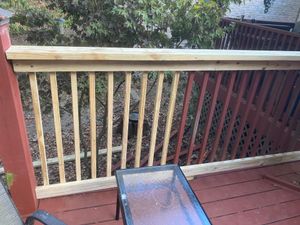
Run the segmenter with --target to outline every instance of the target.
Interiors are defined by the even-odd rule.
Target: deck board
[[[262,178],[265,174],[270,175],[297,185],[300,180],[300,161],[296,162],[288,163],[272,166],[235,171],[206,175],[202,175],[189,182],[193,189],[213,223],[214,224],[230,225],[239,224],[274,224],[278,225],[289,224],[300,224],[300,192],[290,189],[270,180]],[[64,221],[68,224],[88,224],[111,225],[118,225],[122,224],[122,220],[114,221],[116,197],[116,189],[105,190],[54,198],[40,200],[39,208],[46,210]]]

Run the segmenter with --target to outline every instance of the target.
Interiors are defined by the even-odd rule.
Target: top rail
[[[6,51],[7,59],[12,60],[84,60],[117,61],[200,61],[213,61],[217,60],[224,61],[230,61],[234,60],[245,61],[276,61],[280,60],[287,61],[300,61],[300,52],[290,51],[261,51],[229,50],[197,49],[165,49],[143,48],[111,48],[89,47],[73,47],[39,46],[12,46]]]
[[[28,72],[79,71],[197,71],[244,70],[296,70],[300,69],[300,51],[275,51],[233,50],[181,49],[155,49],[133,48],[105,48],[83,47],[25,46],[12,46],[6,52],[7,59],[12,60],[15,72]]]

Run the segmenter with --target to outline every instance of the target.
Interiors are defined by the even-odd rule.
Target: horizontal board
[[[181,167],[185,175],[185,176],[189,177],[199,175],[232,170],[271,165],[300,160],[300,151],[296,151],[294,152],[282,153],[278,154],[270,155],[239,159],[225,161],[194,165],[186,166]],[[67,195],[92,191],[116,187],[116,182],[114,176],[110,177],[105,177],[93,179],[70,182],[67,183],[55,184],[44,186],[40,186],[36,187],[36,193],[38,199]]]
[[[267,60],[270,61],[300,61],[300,52],[294,51],[256,51],[234,50],[192,49],[171,49],[139,48],[110,48],[88,47],[71,47],[49,46],[11,46],[6,52],[7,58],[10,60],[53,60],[57,61],[64,60],[78,60],[125,61],[200,61],[216,61],[220,60],[225,61],[229,60],[250,61],[254,60],[263,61]]]
[[[299,61],[258,61],[260,60],[252,61],[240,61],[242,60],[234,61],[184,61],[172,62],[168,61],[166,62],[156,61],[152,62],[138,61],[130,61],[126,62],[122,61],[91,61],[93,60],[85,61],[83,60],[79,61],[63,60],[59,61],[51,60],[48,61],[44,60],[36,60],[32,61],[28,60],[15,60],[13,62],[14,72],[51,72],[55,71],[60,72],[66,72],[73,71],[77,72],[94,71],[103,71],[107,72],[112,71],[225,71],[248,70],[300,70],[300,65]]]

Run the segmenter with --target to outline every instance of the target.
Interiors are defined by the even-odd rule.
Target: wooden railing
[[[281,30],[264,26],[226,18],[221,21],[221,26],[228,28],[223,38],[217,42],[215,47],[218,49],[255,50],[278,50],[282,51],[284,50],[293,51],[300,51],[300,34]]]
[[[137,71],[141,72],[138,126],[134,156],[134,167],[141,167],[141,148],[143,144],[142,140],[144,129],[143,123],[145,115],[145,110],[148,75],[150,71],[158,71],[158,75],[149,149],[148,166],[153,166],[156,143],[161,98],[163,91],[164,72],[172,72],[172,81],[162,148],[159,165],[168,163],[168,150],[174,111],[176,103],[176,97],[180,76],[184,73],[190,73],[189,77],[196,76],[201,80],[200,95],[196,112],[200,112],[203,107],[206,87],[210,85],[210,73],[217,80],[212,94],[211,109],[215,108],[218,97],[222,97],[223,93],[221,84],[226,80],[228,84],[227,89],[224,93],[225,103],[223,107],[227,108],[229,104],[229,96],[233,95],[233,90],[243,89],[247,80],[254,80],[253,89],[260,85],[268,90],[271,85],[269,78],[261,85],[259,73],[278,70],[294,71],[300,69],[300,52],[288,52],[209,50],[181,50],[159,49],[127,49],[105,48],[49,47],[19,46],[12,46],[6,53],[8,60],[12,61],[15,72],[29,75],[39,152],[44,187],[37,187],[37,194],[39,198],[71,193],[93,190],[112,186],[114,180],[110,178],[113,174],[112,161],[114,139],[113,132],[114,95],[113,90],[115,76],[125,76],[124,100],[122,136],[121,168],[126,168],[128,143],[128,128],[131,82],[132,73]],[[60,108],[57,81],[57,74],[62,72],[71,79],[71,87],[76,175],[76,182],[66,182],[65,166]],[[49,177],[42,119],[37,76],[49,76],[53,111],[59,175],[59,184],[49,184]],[[91,179],[83,181],[81,177],[81,167],[80,132],[78,110],[78,91],[77,77],[79,72],[85,74],[89,87],[89,107],[90,127]],[[104,73],[107,80],[107,106],[106,175],[101,178],[97,177],[97,169],[96,124],[96,94],[95,89],[98,72]],[[213,114],[207,120],[203,135],[204,135],[196,163],[202,163],[205,158],[207,142]],[[196,118],[197,122],[192,131],[190,146],[187,152],[188,156],[186,164],[191,164],[190,157],[195,148],[194,143],[198,130],[198,122],[201,116],[197,113]],[[251,107],[256,94],[252,92],[247,94],[249,99],[246,105],[247,115]],[[239,92],[236,105],[239,105],[243,94]],[[263,102],[259,101],[256,110],[260,112]],[[263,71],[253,75],[247,72],[251,70]],[[181,156],[180,151],[176,151],[175,160]],[[180,143],[182,137],[182,128],[178,135]],[[187,116],[187,110],[183,110],[183,118]],[[225,117],[223,112],[221,118],[222,123]],[[220,130],[219,126],[217,140],[219,140]],[[224,71],[231,71],[226,76]],[[289,80],[289,72],[285,75]],[[268,77],[272,72],[266,72]],[[209,161],[214,161],[212,155]],[[264,98],[268,92],[264,92]]]

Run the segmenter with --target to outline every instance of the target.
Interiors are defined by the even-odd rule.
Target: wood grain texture
[[[112,166],[112,148],[113,128],[113,102],[114,82],[114,76],[112,72],[107,74],[108,84],[107,89],[108,87],[107,98],[107,170],[106,172],[107,176],[111,176]]]
[[[54,120],[55,136],[56,140],[57,154],[59,162],[59,172],[60,182],[63,183],[65,182],[65,172],[63,156],[63,146],[62,142],[61,123],[60,114],[59,101],[58,92],[57,81],[57,77],[56,73],[50,73],[50,83],[52,100],[53,112]]]
[[[48,46],[11,46],[6,52],[7,59],[12,60],[53,60],[57,61],[64,60],[98,60],[108,61],[112,60],[114,61],[118,60],[123,61],[197,61],[201,60],[208,61],[216,61],[221,60],[230,61],[235,60],[250,61],[254,60],[265,61],[265,60],[272,61],[300,61],[300,53],[295,51],[256,51],[234,50],[188,49],[169,49],[137,48],[108,48],[86,47],[70,47]]]
[[[127,154],[128,136],[129,115],[130,111],[130,100],[131,82],[131,74],[130,72],[126,72],[125,79],[124,99],[124,111],[123,124],[122,143],[122,148],[121,165],[121,169],[125,169],[126,168]]]
[[[76,180],[81,180],[81,169],[80,150],[80,139],[79,124],[78,99],[77,80],[77,75],[75,72],[71,72],[70,77],[71,75],[71,82],[72,102],[73,119],[74,139],[75,156],[76,174]]]
[[[299,61],[289,61],[285,60],[277,61],[268,61],[267,59],[264,61],[255,60],[251,61],[243,61],[239,60],[229,61],[157,61],[93,61],[81,61],[77,60],[73,61],[58,61],[36,60],[32,61],[26,60],[17,60],[13,61],[13,67],[15,72],[48,72],[57,71],[64,72],[75,71],[79,72],[86,71],[100,71],[104,72],[127,71],[145,71],[143,72],[152,71],[220,71],[257,70],[299,70],[300,66]]]
[[[89,90],[90,110],[90,134],[91,154],[91,173],[92,179],[96,178],[97,174],[97,164],[96,159],[97,161],[96,138],[96,100],[95,81],[95,73],[91,72],[89,74]]]
[[[39,150],[39,156],[41,164],[41,171],[44,185],[48,185],[49,183],[48,171],[45,146],[43,128],[42,121],[42,117],[41,113],[39,95],[37,81],[36,74],[34,73],[30,73],[29,75],[30,87],[31,87],[32,101],[34,114],[36,131]]]
[[[300,160],[300,151],[296,151],[294,152],[282,153],[271,155],[252,157],[240,159],[231,160],[201,164],[185,166],[180,167],[184,173],[185,177],[192,177],[203,174],[211,174],[219,172],[232,171],[232,170],[266,166],[280,164],[288,162],[292,162]],[[116,187],[116,182],[115,177],[104,177],[100,178],[70,182],[37,187],[36,190],[37,198],[40,199],[48,198],[52,197],[69,195],[73,194],[106,189]]]
[[[144,123],[145,105],[146,101],[147,85],[148,74],[147,73],[143,73],[142,75],[141,86],[141,90],[139,108],[138,129],[137,134],[136,148],[135,157],[135,162],[134,166],[137,167],[141,166],[140,165],[141,151],[142,144],[143,128]]]
[[[166,163],[167,156],[169,143],[170,136],[172,125],[173,118],[175,106],[176,99],[177,93],[178,84],[180,75],[180,72],[175,72],[172,83],[171,88],[171,89],[168,112],[167,116],[167,120],[165,128],[164,142],[162,152],[161,161],[161,165],[165,165]]]
[[[149,153],[148,166],[152,166],[153,165],[154,157],[156,142],[157,132],[159,116],[160,106],[162,93],[163,87],[164,73],[162,72],[160,72],[158,76],[158,80],[156,92],[155,102],[154,109],[152,126],[150,144]]]

